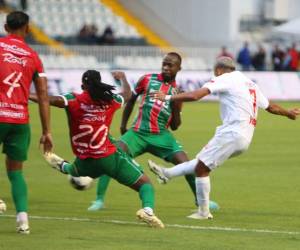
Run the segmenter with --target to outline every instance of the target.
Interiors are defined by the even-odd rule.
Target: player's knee
[[[204,177],[208,176],[211,170],[201,161],[198,161],[198,162],[195,169],[195,173],[197,177]]]

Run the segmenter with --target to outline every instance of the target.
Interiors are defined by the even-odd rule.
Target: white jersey
[[[265,96],[261,92],[257,84],[256,84],[239,71],[234,71],[234,72],[222,74],[221,76],[216,77],[209,82],[205,83],[203,87],[209,89],[212,94],[218,94],[220,101],[220,112],[223,125],[218,127],[216,133],[221,133],[231,131],[237,132],[244,137],[250,142],[252,138],[256,122],[258,111],[258,107],[265,109],[269,107],[269,102]]]

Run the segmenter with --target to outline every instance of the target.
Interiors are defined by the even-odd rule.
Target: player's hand
[[[127,129],[126,127],[122,127],[121,125],[120,130],[121,135],[125,134],[128,130]]]
[[[125,73],[121,71],[115,71],[111,73],[115,80],[119,80],[126,79]]]
[[[162,92],[158,91],[157,92],[153,92],[149,93],[149,95],[150,97],[161,101],[165,101],[166,94]]]
[[[300,115],[300,109],[298,108],[292,108],[294,109],[289,109],[288,112],[289,112],[287,117],[290,119],[295,120],[298,118],[296,117]]]
[[[46,133],[48,134],[43,134],[40,139],[40,146],[43,146],[43,152],[46,153],[51,151],[53,147],[53,142],[52,137],[50,133]]]

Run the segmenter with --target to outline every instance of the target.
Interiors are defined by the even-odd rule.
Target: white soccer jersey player
[[[218,94],[220,101],[220,113],[223,124],[221,126],[217,127],[215,135],[196,157],[204,163],[209,169],[213,169],[220,165],[227,159],[232,156],[238,155],[247,149],[252,139],[255,127],[259,107],[265,109],[269,107],[269,102],[266,97],[262,94],[257,84],[256,84],[239,71],[235,71],[233,72],[223,74],[204,84],[203,88],[207,88],[213,94]]]
[[[164,101],[196,101],[210,94],[216,94],[220,97],[221,109],[220,111],[223,124],[217,128],[214,136],[209,142],[193,160],[179,164],[169,169],[163,168],[149,160],[149,167],[162,181],[166,182],[171,178],[192,173],[196,175],[196,186],[198,211],[187,217],[194,219],[212,219],[209,209],[210,180],[209,175],[211,170],[222,164],[226,159],[244,152],[249,146],[251,142],[256,124],[257,112],[259,107],[264,109],[270,113],[278,115],[285,116],[290,119],[295,120],[300,113],[300,109],[296,108],[287,110],[274,103],[270,103],[261,92],[256,84],[239,71],[235,71],[234,61],[228,57],[219,57],[215,65],[214,72],[217,77],[207,83],[200,89],[193,91],[179,94],[172,96],[168,96],[161,92],[150,94],[155,98]]]

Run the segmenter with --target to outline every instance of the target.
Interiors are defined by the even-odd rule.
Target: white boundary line
[[[216,231],[239,232],[259,233],[270,234],[279,234],[296,235],[300,235],[300,231],[285,231],[266,229],[253,229],[241,228],[223,227],[201,226],[186,225],[176,224],[166,224],[164,225],[168,228],[176,228],[196,230],[207,230]],[[88,218],[66,217],[62,217],[40,216],[36,216],[30,215],[30,219],[45,220],[51,220],[70,221],[89,222],[118,224],[137,225],[144,225],[144,223],[133,222],[129,221],[113,220],[107,220],[103,219],[103,220]],[[5,215],[1,214],[0,217],[15,218],[15,215]]]

